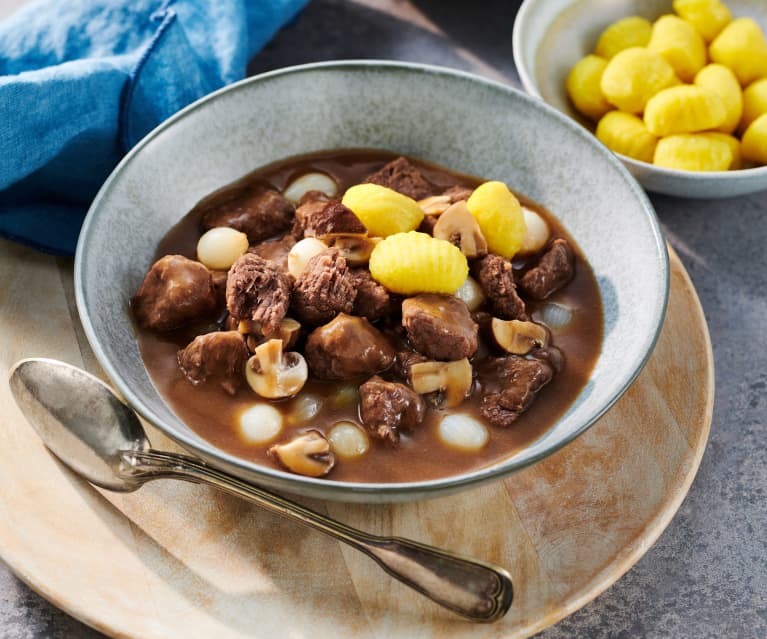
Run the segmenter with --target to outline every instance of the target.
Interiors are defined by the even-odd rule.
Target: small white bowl
[[[652,21],[662,15],[673,12],[671,0],[525,0],[518,13],[513,30],[513,52],[515,63],[523,85],[527,92],[544,101],[583,124],[585,120],[575,112],[566,94],[565,79],[573,65],[580,59],[593,51],[598,37],[604,28],[618,19],[632,15],[643,16]],[[767,189],[767,166],[734,171],[716,172],[692,172],[662,168],[621,155],[616,154],[644,187],[650,191],[690,198],[723,198],[747,194]],[[735,17],[752,17],[767,34],[767,3],[762,0],[724,0]]]
[[[350,501],[386,502],[443,495],[504,476],[553,453],[587,429],[621,396],[646,362],[662,325],[668,292],[667,250],[654,213],[644,192],[615,157],[582,128],[548,106],[509,87],[460,72],[418,65],[369,61],[314,64],[272,72],[240,82],[201,99],[155,129],[126,156],[101,189],[82,227],[75,263],[75,291],[82,324],[98,360],[121,394],[139,413],[173,439],[212,464],[267,487],[320,498]],[[128,303],[152,262],[160,238],[203,196],[260,166],[301,153],[349,147],[386,149],[427,159],[462,172],[504,181],[555,213],[583,250],[596,276],[604,308],[604,333],[601,352],[589,380],[565,414],[534,443],[487,467],[435,480],[397,483],[356,483],[304,477],[235,457],[200,437],[177,417],[156,390],[140,357]]]

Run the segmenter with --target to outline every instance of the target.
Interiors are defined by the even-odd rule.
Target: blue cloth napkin
[[[247,62],[309,0],[37,0],[0,23],[0,235],[54,254],[73,254],[84,215],[95,193],[124,153],[159,123],[190,102],[245,75]]]

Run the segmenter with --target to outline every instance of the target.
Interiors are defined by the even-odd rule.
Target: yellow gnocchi
[[[481,231],[487,242],[489,251],[509,259],[515,255],[521,247],[525,238],[526,226],[521,204],[504,183],[496,181],[492,181],[484,183],[475,189],[467,201],[467,206],[479,225]]]
[[[597,138],[604,144],[613,151],[644,162],[652,163],[658,138],[649,132],[642,119],[635,115],[618,111],[610,111],[600,121],[596,130]]]
[[[624,111],[638,114],[643,111],[648,100],[661,90],[678,83],[678,79],[672,67],[660,54],[641,47],[632,47],[622,51],[612,58],[603,72],[600,86],[607,101]]]
[[[404,233],[397,233],[387,237],[376,245],[370,257],[369,268],[372,277],[390,291],[405,295],[424,293],[440,293],[453,294],[461,287],[468,275],[468,261],[460,250],[448,241],[436,239],[424,233],[411,231]]]
[[[711,42],[732,19],[731,13],[728,7],[718,0],[674,0],[673,9],[679,16],[691,24],[702,36],[706,42]]]
[[[726,112],[722,99],[715,93],[705,88],[692,85],[682,85],[663,90],[649,100],[644,115],[644,122],[650,132],[658,136],[696,132],[719,127],[726,119]]]
[[[723,142],[729,146],[732,153],[732,160],[727,170],[732,170],[741,168],[742,162],[741,149],[740,151],[741,142],[734,136],[721,132],[704,132],[697,134],[703,137],[709,138]]]
[[[709,52],[711,59],[730,68],[744,87],[756,79],[767,76],[767,41],[759,25],[752,18],[738,18],[728,24],[710,45]]]
[[[698,71],[704,67],[707,61],[706,45],[701,35],[689,23],[674,15],[664,15],[655,22],[652,28],[652,36],[646,48],[661,55],[672,67],[679,78],[685,82],[691,82]]]
[[[760,116],[750,124],[743,135],[741,149],[744,158],[758,164],[767,164],[767,113]]]
[[[743,107],[742,118],[740,124],[741,131],[745,132],[749,125],[762,114],[767,113],[767,77],[750,84],[743,93]]]
[[[580,113],[596,121],[613,108],[606,100],[601,90],[600,85],[603,72],[607,65],[607,60],[596,55],[588,55],[579,61],[572,69],[568,75],[566,82],[566,87],[568,95],[576,108]]]
[[[342,203],[356,215],[368,230],[371,236],[386,237],[393,234],[415,230],[423,220],[424,213],[416,201],[394,190],[375,184],[360,184],[350,187],[343,196]]]
[[[733,72],[728,68],[719,64],[710,64],[699,71],[694,80],[694,84],[708,89],[719,95],[725,108],[726,114],[724,122],[716,128],[725,133],[732,133],[740,123],[743,112],[743,94],[737,79]]]
[[[629,16],[609,25],[599,36],[595,49],[596,55],[608,60],[624,49],[632,47],[644,47],[650,41],[652,26],[648,20],[639,16]]]
[[[725,142],[714,139],[709,136],[697,134],[681,134],[665,137],[659,141],[655,152],[654,161],[655,165],[667,168],[691,171],[726,171],[732,163],[732,152],[729,145]]]

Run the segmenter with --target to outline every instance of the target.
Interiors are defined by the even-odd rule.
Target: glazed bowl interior
[[[420,498],[443,494],[508,474],[550,454],[584,431],[623,393],[648,358],[664,317],[668,284],[667,253],[655,216],[646,196],[616,158],[582,128],[542,103],[503,85],[439,68],[380,62],[346,62],[295,67],[246,80],[198,101],[151,133],[124,160],[102,188],[87,217],[79,241],[74,272],[77,301],[85,331],[101,365],[124,397],[139,413],[173,439],[211,463],[267,487],[329,499],[377,502]],[[236,458],[200,438],[177,417],[156,390],[142,362],[129,312],[129,301],[152,262],[160,238],[203,196],[260,166],[298,154],[322,150],[353,147],[386,149],[432,161],[465,173],[503,181],[555,213],[582,248],[596,275],[605,311],[604,341],[593,374],[573,405],[539,440],[503,461],[477,471],[430,481],[390,484],[347,483],[298,476]]]
[[[524,87],[530,94],[543,100],[593,131],[594,126],[577,113],[571,104],[565,90],[565,80],[572,66],[583,57],[593,52],[597,39],[604,28],[623,17],[638,15],[653,21],[662,15],[673,12],[671,0],[525,0],[516,18],[513,33],[514,60]],[[661,168],[617,154],[631,172],[647,190],[683,197],[698,198],[720,198],[747,194],[767,189],[767,166],[734,171],[714,172],[693,172]],[[749,16],[756,20],[767,34],[767,4],[761,0],[724,0],[735,17]]]

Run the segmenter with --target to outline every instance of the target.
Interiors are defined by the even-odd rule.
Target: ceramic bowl
[[[525,0],[518,12],[513,31],[513,51],[515,63],[523,85],[528,93],[541,99],[585,125],[586,121],[574,111],[565,90],[565,79],[571,68],[579,59],[592,52],[602,30],[617,19],[632,15],[640,15],[652,21],[662,15],[672,12],[672,0]],[[661,168],[618,154],[625,165],[647,190],[689,198],[723,198],[751,193],[767,189],[767,166],[742,170],[721,172],[693,172]],[[767,4],[762,0],[725,0],[735,17],[751,16],[767,34]]]
[[[82,228],[75,263],[76,299],[84,329],[102,367],[125,399],[143,416],[184,447],[215,465],[256,483],[279,490],[335,500],[378,502],[422,498],[451,492],[509,474],[552,453],[584,431],[626,390],[649,356],[664,318],[668,286],[667,252],[653,209],[642,190],[617,159],[580,126],[547,106],[511,88],[467,74],[434,67],[378,62],[323,63],[291,68],[248,79],[198,101],[155,129],[127,155],[98,193]],[[591,379],[566,413],[540,439],[501,462],[476,471],[431,481],[389,484],[349,483],[304,477],[261,466],[223,452],[191,431],[173,412],[154,388],[141,359],[129,312],[129,300],[151,264],[159,239],[203,196],[255,168],[294,155],[321,150],[355,147],[388,149],[436,162],[461,172],[501,180],[555,212],[584,251],[598,280],[605,311],[604,342]]]

